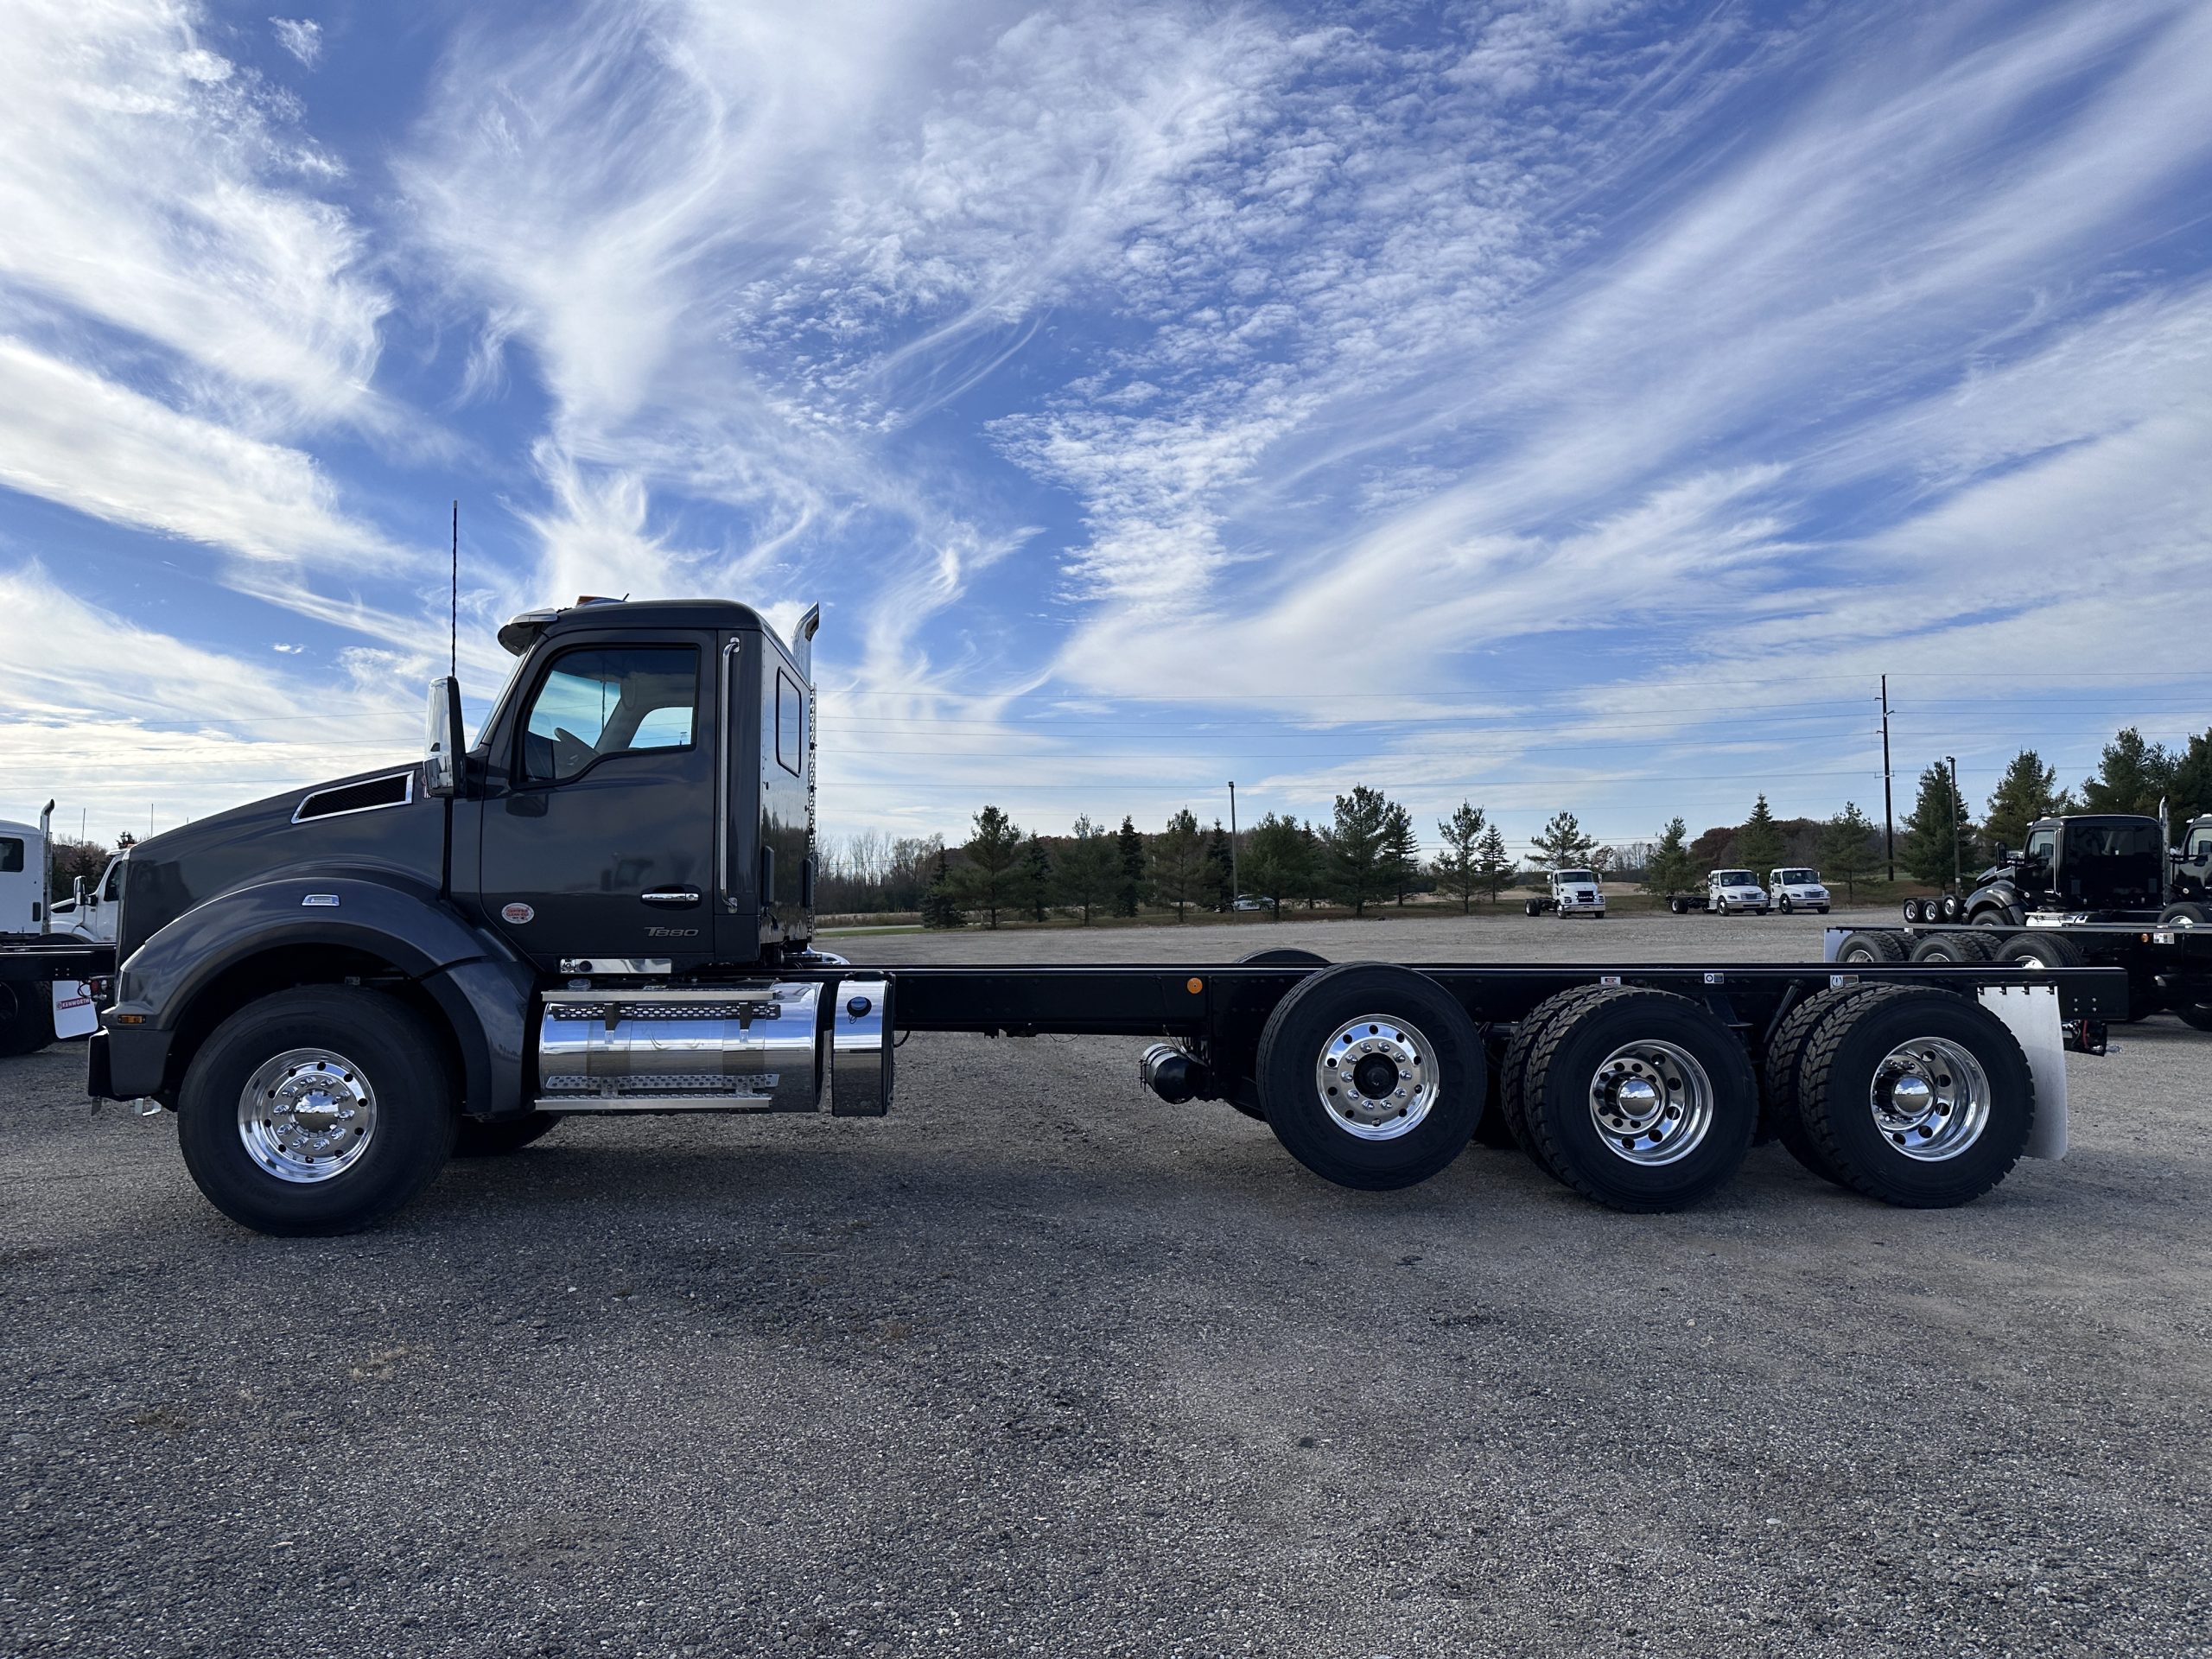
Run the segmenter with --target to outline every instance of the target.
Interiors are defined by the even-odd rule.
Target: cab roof
[[[498,631],[499,642],[512,655],[524,655],[542,635],[583,627],[638,627],[650,629],[758,630],[774,640],[789,655],[798,656],[756,609],[735,601],[704,599],[634,601],[582,597],[575,605],[532,610],[518,613]],[[802,638],[810,641],[818,620],[818,609],[810,611],[801,623]]]

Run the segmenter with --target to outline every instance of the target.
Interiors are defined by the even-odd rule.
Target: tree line
[[[1134,917],[1147,908],[1224,912],[1246,897],[1274,913],[1330,906],[1363,915],[1372,906],[1440,893],[1467,910],[1551,871],[1587,868],[1659,895],[1700,891],[1713,868],[1815,867],[1850,897],[1886,864],[1882,827],[1854,801],[1827,819],[1778,818],[1761,792],[1745,821],[1692,836],[1679,815],[1651,842],[1606,844],[1583,830],[1574,812],[1557,811],[1532,839],[1526,868],[1483,806],[1466,801],[1438,823],[1426,852],[1411,810],[1372,786],[1354,785],[1322,823],[1272,812],[1234,838],[1217,819],[1207,825],[1185,807],[1150,834],[1125,817],[1117,830],[1081,817],[1064,836],[1024,830],[995,804],[980,810],[963,843],[861,836],[825,851],[819,896],[824,912],[918,911],[928,926],[997,925],[1005,918]],[[2023,750],[2008,766],[1980,823],[1951,794],[1949,770],[1939,760],[1923,772],[1912,810],[1899,825],[1896,861],[1905,874],[1930,885],[1949,880],[1955,861],[1971,874],[1999,844],[2017,849],[2036,817],[2070,811],[2153,812],[2165,800],[2171,830],[2212,808],[2212,730],[2172,752],[2126,728],[2104,748],[2097,773],[2068,791],[2033,750]]]

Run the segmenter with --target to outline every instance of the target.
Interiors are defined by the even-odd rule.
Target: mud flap
[[[88,1037],[99,1027],[98,1016],[90,984],[76,980],[56,980],[52,984],[52,1024],[56,1040],[67,1040]]]
[[[2062,1159],[2068,1150],[2068,1115],[2065,1055],[2056,987],[2044,984],[1984,986],[1976,994],[1981,1005],[2004,1021],[2020,1044],[2031,1067],[2036,1098],[2035,1119],[2025,1152],[2030,1158]]]

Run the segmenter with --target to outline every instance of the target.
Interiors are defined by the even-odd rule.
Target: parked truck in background
[[[1838,960],[1853,964],[1892,962],[2018,963],[2032,969],[2095,965],[2120,969],[2127,975],[2129,1021],[2170,1012],[2197,1029],[2212,1030],[2212,911],[2203,895],[2212,871],[2212,816],[2191,821],[2176,850],[2166,848],[2163,817],[2149,815],[2096,814],[2049,817],[2033,823],[2018,854],[2003,849],[1966,895],[1907,901],[1905,929],[1863,929],[1840,937]]]
[[[433,683],[423,760],[286,792],[139,842],[122,877],[117,992],[88,1050],[88,1091],[177,1116],[180,1151],[201,1192],[227,1216],[272,1234],[335,1233],[372,1224],[412,1198],[454,1152],[513,1152],[574,1114],[782,1111],[873,1118],[891,1105],[897,1039],[912,1031],[1125,1035],[1146,1041],[1137,1073],[1162,1101],[1216,1100],[1257,1119],[1309,1170],[1354,1189],[1406,1186],[1449,1166],[1491,1114],[1545,1172],[1593,1201],[1627,1211],[1680,1209],[1727,1181],[1764,1127],[1829,1179],[1885,1202],[1920,1207],[1966,1203],[2001,1180],[2018,1157],[2063,1153],[2066,1046],[2098,1051],[2104,1014],[2124,1004],[2122,976],[2084,969],[2033,976],[1984,964],[1835,970],[1823,963],[1666,966],[1335,963],[1290,949],[1220,964],[861,967],[814,948],[813,613],[789,643],[743,604],[706,601],[590,603],[520,615],[499,632],[517,665],[471,746],[451,679]]]
[[[1532,918],[1551,912],[1561,917],[1588,916],[1603,921],[1607,911],[1601,880],[1597,873],[1585,868],[1553,872],[1548,877],[1548,891],[1526,900],[1526,913]]]
[[[48,803],[36,824],[0,820],[0,1058],[31,1052],[57,1039],[88,1037],[95,1027],[96,986],[113,971],[112,938],[88,938],[64,922],[61,907],[50,902],[53,802]]]
[[[1708,874],[1702,894],[1671,894],[1667,900],[1669,911],[1676,914],[1696,912],[1724,916],[1749,913],[1764,916],[1772,908],[1772,898],[1750,869],[1718,869]]]
[[[1799,910],[1810,910],[1824,915],[1831,909],[1831,897],[1815,869],[1805,867],[1777,868],[1769,873],[1767,888],[1775,907],[1786,915]]]

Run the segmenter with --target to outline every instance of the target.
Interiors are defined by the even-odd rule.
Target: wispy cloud
[[[312,20],[291,19],[272,16],[269,21],[281,47],[306,67],[313,69],[320,60],[323,48],[321,27]]]

